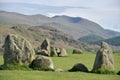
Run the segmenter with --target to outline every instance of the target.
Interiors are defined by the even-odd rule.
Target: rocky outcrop
[[[79,71],[85,72],[89,72],[88,71],[87,67],[83,64],[82,63],[78,63],[76,64],[72,67],[73,68],[68,71],[72,72]]]
[[[54,65],[52,59],[49,57],[40,55],[35,58],[30,66],[31,67],[34,69],[39,70],[53,70],[54,69]]]
[[[114,65],[113,54],[112,50],[106,42],[102,42],[101,45],[100,51],[99,49],[96,55],[96,58],[94,64],[92,72],[102,73],[106,73],[109,72],[114,71]]]
[[[12,34],[10,34],[5,38],[4,49],[4,64],[9,64],[24,65],[28,65],[33,61],[35,54],[35,53],[30,43],[28,42],[30,41],[28,41],[24,38],[23,37]]]

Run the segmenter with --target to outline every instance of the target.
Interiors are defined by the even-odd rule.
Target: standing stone
[[[97,53],[96,58],[94,64],[92,72],[93,70],[93,72],[104,73],[110,72],[114,71],[114,65],[113,54],[112,50],[106,42],[102,42],[101,44],[101,48],[100,49]]]
[[[50,56],[50,51],[51,53],[50,47],[50,43],[49,39],[46,38],[41,45],[41,51],[44,52],[45,55]]]
[[[11,34],[10,34],[5,38],[4,49],[4,57],[3,55],[4,59],[4,64],[9,64],[24,65],[28,65],[33,61],[35,54],[35,53],[30,43],[25,39],[23,37]]]
[[[66,57],[67,55],[67,53],[65,49],[63,47],[60,52],[61,53],[57,55],[60,57]]]
[[[58,57],[61,52],[60,48],[57,47],[55,50],[56,50],[57,55]]]
[[[53,70],[54,68],[53,62],[51,58],[46,56],[38,55],[40,56],[38,56],[35,58],[30,66],[34,69],[41,70]]]
[[[56,48],[55,47],[51,47],[51,51],[50,55],[53,56],[57,56]]]

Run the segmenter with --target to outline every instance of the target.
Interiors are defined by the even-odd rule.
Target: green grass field
[[[119,76],[115,74],[96,74],[92,73],[76,72],[67,72],[67,70],[71,68],[74,64],[78,63],[82,63],[86,65],[88,67],[89,71],[92,69],[94,61],[96,55],[92,53],[76,54],[72,55],[74,54],[69,53],[69,56],[67,57],[52,57],[55,67],[56,68],[61,68],[65,71],[64,72],[60,72],[44,71],[29,71],[7,70],[1,70],[0,73],[0,80],[120,80],[120,76]],[[120,69],[120,54],[114,54],[115,66],[115,72],[118,72]],[[3,59],[1,54],[0,59],[0,65],[4,64],[3,63]]]

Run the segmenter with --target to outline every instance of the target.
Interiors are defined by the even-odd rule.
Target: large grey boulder
[[[35,58],[30,66],[34,69],[41,70],[53,70],[54,69],[54,65],[52,59],[49,57],[40,55]]]
[[[50,43],[49,39],[46,38],[41,45],[41,54],[42,52],[46,55],[45,56],[47,55],[48,56],[50,56],[50,51],[51,53],[50,47]]]
[[[28,41],[24,38],[23,37],[12,34],[10,34],[5,38],[4,49],[4,57],[3,55],[4,59],[4,64],[9,64],[24,65],[28,65],[33,61],[35,54],[34,50],[31,45],[29,41]]]
[[[57,55],[60,57],[66,57],[67,55],[67,53],[66,49],[62,48],[61,47],[60,53]]]
[[[113,51],[112,50],[106,42],[102,42],[101,45],[100,51],[99,49],[96,55],[96,58],[94,63],[93,70],[91,71],[101,73],[105,73],[109,72],[114,71],[114,64],[113,55]]]
[[[78,63],[76,64],[72,67],[73,68],[68,71],[72,72],[79,71],[84,72],[88,72],[88,71],[87,67],[83,64],[82,63]]]

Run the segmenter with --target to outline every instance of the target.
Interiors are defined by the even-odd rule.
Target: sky
[[[63,15],[82,17],[93,21],[101,25],[103,28],[112,30],[119,31],[120,33],[120,0],[0,0],[0,3],[17,3],[16,5],[10,5],[4,4],[0,6],[0,10],[5,10],[10,11],[17,12],[30,15],[37,14],[43,14],[51,17],[52,16],[59,15]],[[28,5],[24,6],[26,5],[19,6],[18,3],[26,4],[35,4],[33,5]]]

